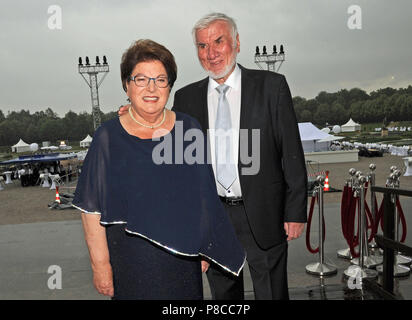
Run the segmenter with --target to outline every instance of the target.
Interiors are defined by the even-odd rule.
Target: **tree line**
[[[299,122],[311,122],[322,127],[327,123],[331,125],[341,125],[347,122],[351,118],[355,121],[362,124],[367,123],[380,123],[394,121],[401,121],[412,120],[412,86],[410,85],[406,88],[395,89],[388,87],[374,91],[369,94],[363,90],[358,88],[354,88],[349,90],[343,89],[334,93],[320,92],[314,99],[307,99],[297,96],[293,98],[296,115]]]
[[[38,111],[31,114],[29,110],[13,111],[7,113],[7,116],[0,108],[0,146],[11,146],[17,143],[20,138],[28,144],[35,142],[40,144],[44,141],[49,141],[53,143],[60,140],[71,141],[82,141],[89,133],[92,137],[94,132],[93,119],[91,113],[83,112],[78,114],[72,111],[68,111],[62,119],[50,107],[43,111]],[[117,116],[117,112],[101,113],[101,121],[104,122]]]
[[[295,111],[299,122],[311,122],[322,127],[327,123],[331,125],[341,125],[347,122],[350,118],[362,124],[369,123],[377,123],[406,120],[412,120],[412,85],[406,88],[394,89],[389,87],[368,93],[361,89],[355,88],[349,90],[343,89],[335,93],[321,92],[313,99],[307,99],[297,96],[293,98]],[[16,144],[21,137],[26,143],[49,141],[54,142],[59,140],[78,141],[84,139],[89,133],[92,137],[94,132],[92,113],[83,112],[77,113],[69,110],[62,119],[50,107],[43,111],[38,111],[32,114],[29,110],[9,111],[6,116],[0,108],[0,146],[10,146]],[[117,116],[117,111],[106,113],[101,112],[101,119],[102,123]]]

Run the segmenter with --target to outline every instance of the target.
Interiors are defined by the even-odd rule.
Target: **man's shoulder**
[[[208,85],[208,78],[204,78],[204,79],[191,83],[181,88],[176,91],[176,94],[180,94],[188,92],[194,92],[203,88]]]
[[[248,77],[257,80],[263,80],[268,79],[278,81],[280,81],[286,77],[282,74],[276,72],[265,70],[253,69],[249,69],[239,65],[240,68],[242,72],[242,76]]]

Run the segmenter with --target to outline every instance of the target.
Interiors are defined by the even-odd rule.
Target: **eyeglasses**
[[[135,76],[131,76],[129,79],[135,83],[137,87],[145,87],[149,85],[151,79],[152,80],[158,88],[165,88],[169,85],[169,81],[167,77],[163,76],[160,76],[156,78],[153,78],[142,75],[137,75]]]

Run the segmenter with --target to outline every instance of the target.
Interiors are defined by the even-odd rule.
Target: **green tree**
[[[104,113],[101,119],[102,124],[103,123],[107,121],[118,117],[118,115],[117,111],[111,111],[113,112],[109,112],[105,114]]]
[[[58,140],[62,138],[61,135],[61,130],[59,121],[56,119],[52,119],[48,118],[41,123],[39,127],[39,136],[42,141],[50,141],[53,143]]]
[[[323,126],[330,120],[330,109],[328,105],[326,104],[320,104],[313,118],[314,123]]]
[[[352,102],[350,109],[349,117],[356,121],[360,121],[360,120],[362,117],[361,112],[362,114],[362,109],[363,101]]]
[[[350,107],[350,95],[348,90],[347,89],[343,89],[336,93],[336,98],[335,103],[342,105],[345,109],[346,110],[348,110]]]
[[[328,93],[324,91],[321,91],[315,98],[315,99],[319,104],[323,104],[332,105],[336,98],[334,93]]]
[[[50,119],[58,119],[58,117],[57,113],[55,113],[50,107],[46,109],[45,112],[46,117]]]
[[[398,106],[400,113],[399,115],[400,119],[406,119],[410,118],[410,113],[408,109],[408,95],[404,94],[400,94],[397,98],[395,102],[396,105]]]
[[[300,115],[300,119],[299,122],[311,122],[313,121],[312,114],[309,110],[303,110]]]
[[[397,91],[397,90],[393,88],[388,87],[386,88],[379,89],[370,93],[370,97],[373,99],[376,98],[381,95],[391,96],[395,94]]]
[[[347,113],[348,113],[343,106],[343,105],[337,102],[335,102],[332,106],[331,108],[330,117],[328,122],[334,124],[342,124],[346,123],[347,119]]]
[[[19,125],[18,121],[14,120],[6,120],[1,123],[0,124],[0,145],[6,146],[10,146],[15,144],[19,141],[20,137],[19,129]]]
[[[349,91],[349,103],[352,108],[352,103],[359,101],[369,100],[369,95],[363,90],[358,88],[354,88],[350,90]]]

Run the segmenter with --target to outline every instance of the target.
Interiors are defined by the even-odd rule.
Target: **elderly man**
[[[191,115],[197,119],[206,133],[208,129],[220,128],[219,109],[228,107],[231,129],[237,131],[244,129],[250,130],[260,129],[260,169],[257,174],[249,175],[242,174],[245,165],[239,161],[239,148],[245,147],[239,135],[234,137],[232,145],[235,167],[235,172],[226,184],[219,181],[219,166],[216,162],[218,149],[214,145],[215,139],[210,139],[211,158],[216,178],[218,192],[231,219],[238,236],[246,251],[256,299],[288,299],[287,272],[287,240],[298,238],[303,231],[306,220],[307,196],[306,186],[307,178],[303,152],[290,92],[284,76],[271,72],[246,69],[235,63],[240,47],[239,35],[234,20],[224,14],[214,13],[201,18],[192,29],[199,60],[209,77],[178,90],[175,95],[174,109]],[[243,277],[232,277],[212,264],[207,273],[213,299],[244,299]]]
[[[209,134],[211,160],[214,171],[218,193],[233,224],[239,240],[245,248],[256,299],[288,299],[287,268],[287,241],[298,238],[302,234],[306,220],[307,204],[307,178],[303,152],[290,92],[284,76],[272,72],[247,69],[236,63],[236,57],[241,48],[236,25],[233,19],[221,13],[212,13],[199,20],[193,28],[193,35],[200,63],[208,74],[207,78],[184,87],[176,92],[173,109],[189,114],[198,120],[205,134]],[[243,275],[235,277],[212,263],[207,273],[213,299],[244,299]],[[250,171],[250,163],[244,163],[242,155],[254,149],[257,140],[260,153],[253,160],[259,162],[257,172]],[[222,149],[217,130],[236,132],[228,144]],[[256,129],[259,133],[258,139],[250,139]],[[241,135],[240,131],[247,131],[249,135]],[[222,156],[222,150],[230,152]]]

